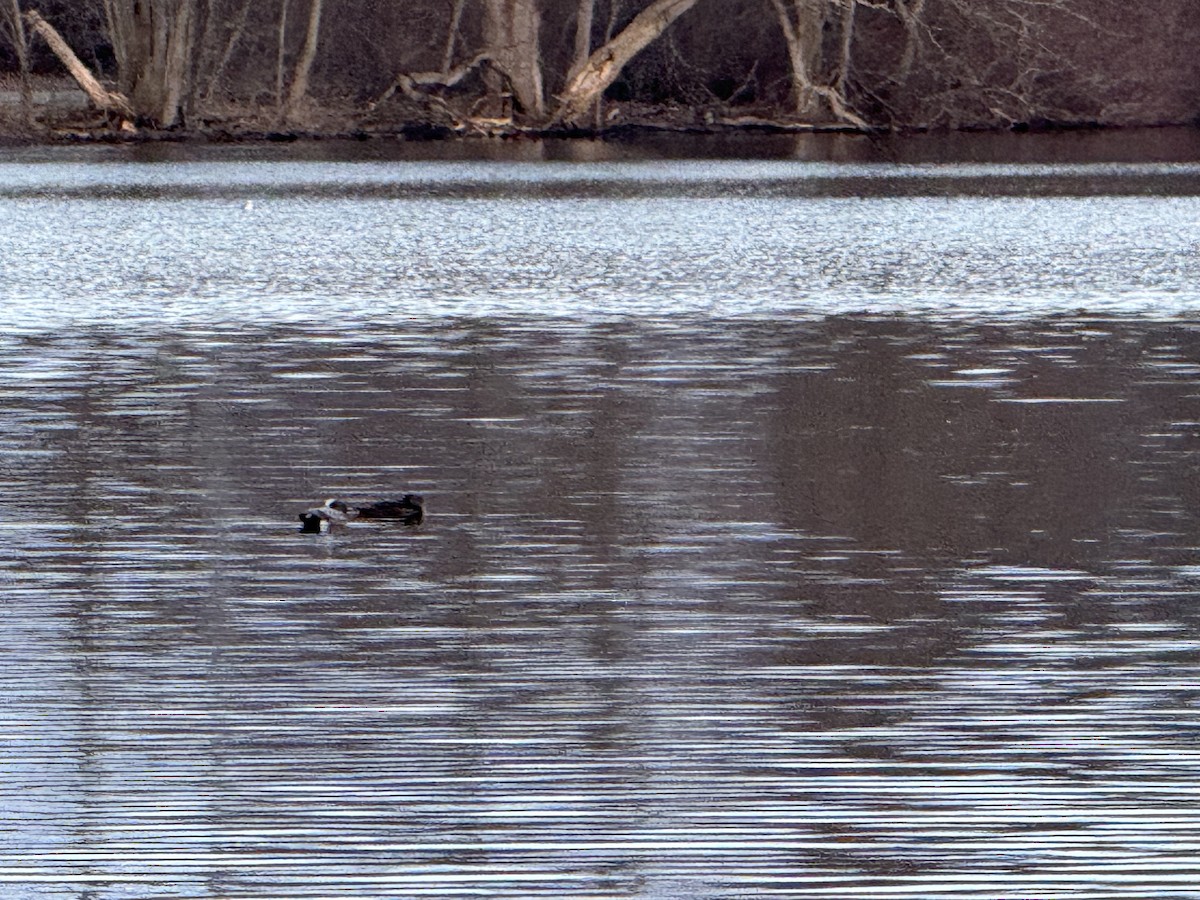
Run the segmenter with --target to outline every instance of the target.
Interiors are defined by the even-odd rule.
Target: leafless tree
[[[226,71],[238,47],[246,33],[251,7],[255,0],[242,0],[232,9],[216,0],[207,0],[208,4],[204,30],[201,39],[197,63],[198,75],[195,89],[201,104],[210,104],[221,85]]]
[[[456,44],[458,40],[462,17],[466,4],[466,0],[455,0],[452,10],[443,54],[442,73],[449,73],[454,63]]]
[[[276,42],[274,90],[274,95],[276,108],[282,114],[284,108],[285,88],[287,81],[286,70],[287,48],[287,28],[288,24],[290,0],[279,0],[279,16]]]
[[[799,118],[819,122],[830,119],[866,128],[869,123],[855,111],[849,95],[858,36],[858,12],[862,9],[894,16],[903,26],[903,50],[896,74],[903,78],[911,69],[916,46],[916,36],[921,24],[926,0],[770,0],[787,46],[792,86],[793,113]]]
[[[179,122],[191,72],[194,43],[193,31],[198,15],[198,0],[104,0],[109,32],[117,62],[120,89],[129,98],[137,115],[165,128],[175,125]]]
[[[577,121],[589,110],[633,58],[655,40],[677,19],[697,4],[698,0],[653,0],[619,33],[594,52],[569,80],[561,96],[557,118],[569,122]]]
[[[1076,0],[1008,0],[976,5],[965,0],[940,0],[935,21],[928,6],[913,24],[921,40],[912,74],[928,84],[931,75],[936,75],[936,89],[924,89],[915,115],[903,116],[923,123],[949,125],[983,121],[1004,125],[1040,120],[1067,120],[1085,113],[1081,97],[1073,97],[1061,87],[1082,77],[1079,49],[1115,38],[1127,25],[1110,26],[1123,21],[1123,6],[1103,0],[1081,3]],[[1110,86],[1119,79],[1115,71],[1106,78]],[[1102,82],[1093,84],[1089,90],[1104,92]]]
[[[577,6],[572,63],[568,75],[568,80],[573,77],[583,68],[591,54],[592,33],[595,14],[595,0],[578,0]]]
[[[304,43],[295,65],[284,108],[284,119],[288,121],[294,120],[302,102],[308,94],[311,71],[317,55],[323,5],[323,0],[310,0],[309,12]]]
[[[504,106],[524,125],[596,121],[604,95],[685,107],[754,104],[753,117],[861,127],[945,127],[1051,122],[1188,122],[1200,113],[1193,85],[1200,82],[1200,57],[1191,50],[1200,36],[1200,14],[1178,0],[1144,0],[1136,16],[1116,0],[289,0],[37,0],[38,8],[100,81],[113,73],[141,119],[169,127],[184,113],[286,118],[299,123],[321,103],[350,122],[376,97],[402,97],[370,114],[373,121],[395,123],[408,117],[471,128],[511,128]],[[54,62],[44,40],[24,41],[20,14],[31,0],[0,0],[0,47],[13,72],[39,71]]]
[[[1121,8],[1112,0],[779,0],[770,0],[788,48],[795,115],[811,121],[839,121],[855,125],[954,126],[969,124],[1009,125],[1033,121],[1071,121],[1080,117],[1090,102],[1065,86],[1086,81],[1085,66],[1097,67],[1083,49],[1106,41],[1118,44],[1120,28],[1105,23],[1122,22]],[[1093,75],[1092,90],[1104,91]],[[1109,86],[1119,80],[1109,75]]]
[[[27,124],[33,119],[32,84],[30,74],[29,46],[21,11],[19,0],[4,0],[4,4],[0,9],[0,21],[17,57],[20,82],[21,104],[21,117]]]
[[[522,112],[539,120],[545,113],[545,102],[540,39],[541,14],[536,0],[484,0],[484,19],[485,47],[495,70],[501,73],[507,85],[493,81],[492,88],[497,93],[503,93],[508,87]]]
[[[54,27],[36,11],[30,10],[22,15],[30,30],[38,34],[75,80],[97,109],[116,116],[124,128],[134,128],[130,120],[134,118],[134,113],[127,98],[117,92],[110,91],[101,84]]]

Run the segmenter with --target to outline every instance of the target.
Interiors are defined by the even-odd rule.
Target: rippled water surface
[[[0,896],[7,898],[760,898],[1200,898],[1200,481],[1199,169],[1188,164],[970,164],[625,159],[583,163],[212,159],[150,163],[78,151],[0,161],[0,664]],[[420,529],[361,521],[324,535],[299,535],[296,514],[330,495],[383,495],[420,490],[430,509]]]

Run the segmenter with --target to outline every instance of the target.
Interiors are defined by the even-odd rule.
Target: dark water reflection
[[[10,334],[0,348],[3,628],[0,894],[6,897],[704,897],[1200,897],[1195,789],[1200,711],[1196,453],[1200,408],[1200,331],[1193,323],[1061,316],[989,326],[887,316],[757,321],[698,318],[600,322],[448,320],[345,329],[278,326],[139,331],[91,326],[54,334]],[[419,531],[363,523],[324,537],[297,534],[295,513],[326,495],[422,490],[432,511]]]

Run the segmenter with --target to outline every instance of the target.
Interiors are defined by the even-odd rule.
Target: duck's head
[[[309,510],[298,515],[298,517],[302,524],[301,529],[301,533],[320,533],[327,525],[328,520],[326,516],[322,515],[320,510]]]

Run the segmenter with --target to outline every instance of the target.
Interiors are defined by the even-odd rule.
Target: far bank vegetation
[[[0,77],[11,89],[4,115],[33,125],[50,121],[32,89],[38,78],[70,72],[91,97],[97,128],[314,132],[389,131],[418,127],[449,134],[561,129],[592,132],[632,124],[690,128],[759,126],[897,129],[1159,124],[1192,122],[1200,112],[1200,4],[1148,0],[1135,8],[1115,0],[0,0]]]

